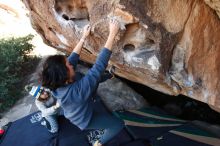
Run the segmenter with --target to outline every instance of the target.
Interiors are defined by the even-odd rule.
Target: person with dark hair
[[[112,52],[112,48],[115,36],[116,36],[119,30],[119,21],[112,19],[109,23],[109,35],[106,42],[104,47],[97,58],[95,63],[85,76],[83,76],[75,72],[76,65],[79,59],[79,55],[81,51],[83,43],[90,32],[90,27],[85,25],[83,35],[71,54],[67,59],[63,55],[58,55],[50,56],[45,62],[43,66],[42,77],[42,85],[52,90],[53,95],[56,97],[61,106],[64,111],[64,116],[72,123],[78,127],[82,130],[93,129],[104,129],[104,133],[99,141],[94,142],[93,146],[101,146],[107,142],[111,139],[123,129],[124,125],[123,121],[119,119],[111,114],[107,112],[103,112],[97,111],[94,107],[94,103],[92,99],[96,94],[96,90],[100,82],[104,81],[103,74],[107,66]]]

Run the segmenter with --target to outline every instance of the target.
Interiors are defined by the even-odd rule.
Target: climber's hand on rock
[[[108,34],[112,37],[115,37],[117,34],[119,30],[119,22],[115,19],[110,19],[109,24],[109,29],[110,33]]]
[[[113,44],[115,37],[117,34],[119,30],[119,22],[117,20],[113,19],[111,19],[109,23],[109,35],[104,47],[110,50],[111,52]]]
[[[86,38],[90,33],[91,28],[90,25],[86,25],[85,27],[84,25],[83,32],[82,36],[80,40],[77,44],[73,50],[74,53],[79,54],[80,54],[81,51],[85,40]]]
[[[90,33],[91,28],[90,25],[85,25],[87,26],[84,26],[83,30],[83,34],[82,38],[85,39]]]

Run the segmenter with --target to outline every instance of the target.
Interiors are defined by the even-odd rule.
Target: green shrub
[[[2,39],[0,41],[0,112],[2,112],[13,105],[18,98],[19,96],[20,98],[23,88],[22,86],[21,88],[21,82],[23,79],[26,74],[27,76],[27,69],[30,70],[30,62],[37,58],[32,56],[28,55],[33,49],[34,46],[29,42],[33,39],[33,35],[29,35],[27,36],[18,38],[14,38]]]

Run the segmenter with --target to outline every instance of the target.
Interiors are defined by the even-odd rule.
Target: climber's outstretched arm
[[[109,35],[104,47],[105,48],[109,49],[111,52],[113,44],[115,36],[117,35],[119,28],[119,22],[116,20],[112,19],[110,20],[109,31],[110,29]]]
[[[83,32],[83,36],[82,37],[73,50],[74,53],[79,54],[80,54],[80,53],[82,49],[83,44],[86,38],[90,33],[91,28],[90,25],[86,25],[84,28]]]

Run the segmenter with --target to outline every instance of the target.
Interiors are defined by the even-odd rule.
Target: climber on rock
[[[62,55],[56,55],[48,57],[44,63],[43,67],[42,76],[42,85],[50,89],[51,89],[52,93],[57,99],[61,106],[64,111],[64,116],[71,121],[71,123],[77,126],[82,130],[95,129],[104,129],[104,133],[100,139],[92,144],[95,146],[101,146],[107,142],[111,139],[116,135],[123,129],[124,125],[123,121],[114,116],[110,113],[97,111],[94,107],[94,103],[92,99],[96,94],[96,90],[100,82],[107,80],[102,78],[105,70],[107,66],[112,52],[112,48],[115,37],[119,30],[119,21],[112,19],[109,22],[109,35],[106,42],[104,47],[97,58],[95,63],[85,76],[78,74],[75,70],[83,44],[86,38],[90,32],[90,26],[85,26],[84,29],[83,35],[71,54],[67,59]]]

